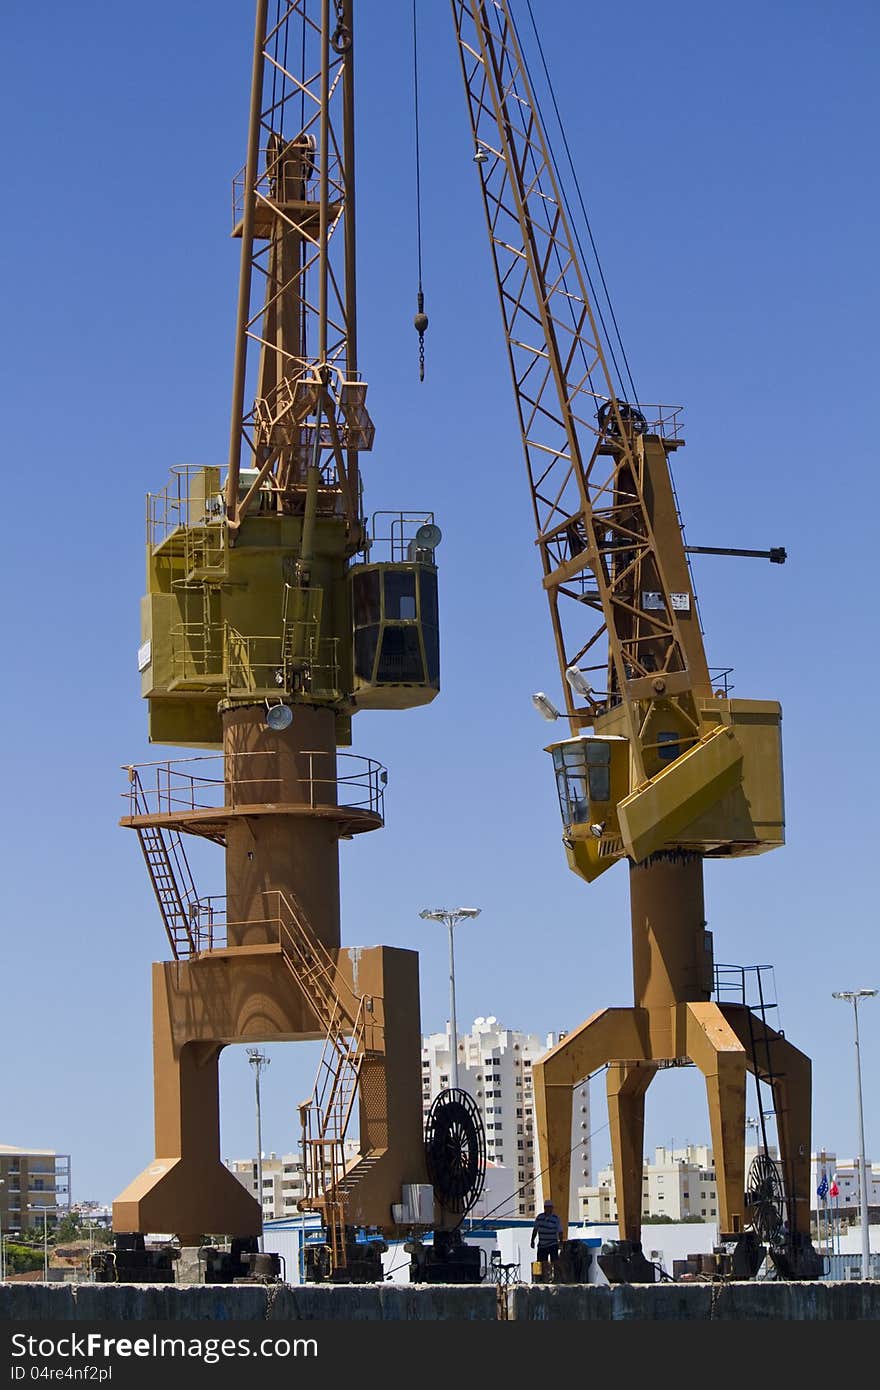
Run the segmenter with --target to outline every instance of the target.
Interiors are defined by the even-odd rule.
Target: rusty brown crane
[[[429,702],[440,688],[435,547],[441,536],[430,511],[400,511],[365,522],[360,461],[375,437],[357,351],[355,227],[354,38],[350,0],[257,1],[246,164],[234,181],[232,233],[242,241],[228,462],[173,470],[170,484],[148,502],[147,571],[139,661],[152,741],[196,750],[184,760],[128,769],[126,824],[139,838],[174,959],[153,966],[155,1158],[114,1203],[114,1229],[123,1235],[173,1231],[188,1246],[210,1231],[250,1239],[260,1230],[261,1209],[220,1160],[218,1058],[228,1043],[324,1039],[324,1054],[312,1098],[301,1108],[309,1205],[322,1214],[327,1234],[323,1273],[352,1278],[350,1230],[365,1226],[392,1233],[413,1192],[428,1189],[422,1128],[418,970],[416,953],[382,946],[348,950],[342,947],[339,894],[339,843],[383,825],[386,772],[376,761],[348,753],[353,715],[362,708],[404,709]],[[226,891],[203,896],[195,887],[184,846],[195,835],[222,848]],[[360,1157],[348,1161],[345,1141],[359,1118]]]

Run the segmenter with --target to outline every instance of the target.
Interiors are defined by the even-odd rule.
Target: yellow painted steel
[[[682,754],[666,769],[618,805],[618,818],[624,847],[629,857],[638,862],[676,841],[676,836],[693,820],[713,807],[718,800],[741,782],[743,753],[730,727],[721,726],[708,734],[705,739]]]
[[[648,765],[661,769],[639,787],[633,787],[635,772],[627,740],[618,734],[583,735],[547,747],[554,759],[564,829],[563,842],[570,869],[591,883],[621,857],[641,862],[660,850],[690,850],[709,857],[736,857],[763,852],[784,844],[784,819],[780,707],[777,702],[708,698],[698,700],[701,739],[681,753],[672,743],[676,756],[666,764],[654,759]],[[601,746],[609,749],[607,796],[597,797],[588,766],[589,750]],[[604,728],[620,728],[622,721],[615,712],[601,720]],[[669,725],[669,714],[658,710],[654,723]]]
[[[358,707],[406,709],[430,702],[439,691],[439,649],[435,565],[422,562],[351,566],[352,545],[336,488],[320,486],[310,527],[308,575],[303,577],[304,517],[273,511],[270,492],[243,518],[231,546],[220,490],[219,468],[177,470],[167,491],[150,499],[147,544],[147,592],[141,603],[141,644],[139,654],[143,696],[148,700],[150,742],[209,748],[222,746],[221,709],[232,703],[280,700],[332,706],[336,715],[337,742],[344,747],[350,742],[350,718]],[[373,572],[383,604],[371,671],[355,675],[352,587],[354,575]],[[394,621],[384,613],[384,585],[386,572],[410,577],[416,597],[410,619]],[[388,651],[405,637],[419,656],[398,679],[400,660]]]

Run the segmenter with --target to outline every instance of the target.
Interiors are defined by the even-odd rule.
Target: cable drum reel
[[[479,1198],[484,1188],[486,1172],[486,1153],[484,1127],[478,1108],[470,1095],[462,1089],[451,1088],[441,1092],[434,1100],[425,1122],[425,1149],[426,1165],[436,1200],[446,1211],[463,1219]]]
[[[750,1224],[761,1240],[773,1245],[780,1242],[784,1234],[785,1195],[779,1170],[773,1159],[765,1153],[759,1153],[753,1160],[750,1166],[746,1183],[745,1202],[751,1213]]]
[[[628,427],[635,435],[641,435],[647,433],[647,421],[641,410],[636,406],[622,399],[617,400],[617,410],[620,420],[624,427]],[[597,420],[600,430],[610,436],[618,437],[620,433],[613,407],[613,402],[609,399],[600,405],[597,412]]]

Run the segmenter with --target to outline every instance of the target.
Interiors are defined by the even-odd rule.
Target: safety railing
[[[725,697],[729,697],[734,687],[734,685],[731,679],[734,669],[731,667],[724,668],[710,667],[709,672],[710,679],[714,692],[722,691]]]
[[[322,400],[322,386],[315,380],[313,363],[305,359],[293,359],[286,366],[287,373],[268,394],[257,398],[254,407],[254,419],[267,438],[289,446],[294,466],[292,483],[305,484],[307,467],[314,461],[316,442],[319,452],[334,450],[334,439],[345,449],[370,451],[376,430],[366,408],[367,385],[358,374],[349,377],[340,361],[328,363],[330,376],[327,389],[332,403],[332,427],[328,420],[326,399]],[[326,487],[338,487],[335,460],[329,459],[321,466],[321,482]],[[328,510],[327,498],[318,497],[319,512],[324,513]],[[330,504],[338,509],[339,500],[330,498]]]
[[[220,490],[220,469],[194,465],[180,465],[171,468],[168,485],[158,493],[148,493],[146,500],[146,524],[148,544],[152,547],[160,546],[174,530],[194,525],[220,524],[225,516],[223,500]],[[198,489],[193,486],[199,473],[205,475],[203,485]]]
[[[372,514],[366,548],[368,562],[389,561],[393,563],[401,563],[412,559],[417,548],[416,535],[421,527],[434,524],[434,513],[430,511],[378,511]]]
[[[662,438],[674,440],[683,438],[683,408],[679,406],[669,406],[661,404],[649,405],[639,403],[638,408],[646,419],[646,433],[658,435]]]
[[[170,815],[279,801],[284,784],[293,785],[296,792],[295,804],[306,804],[313,809],[331,806],[371,812],[384,820],[384,795],[388,771],[377,761],[361,755],[305,749],[286,757],[283,778],[279,754],[268,751],[199,755],[183,759],[124,766],[130,782],[123,794],[129,806],[129,815]]]
[[[282,636],[246,635],[226,624],[224,631],[223,671],[226,677],[228,693],[232,695],[253,694],[261,690],[274,690],[279,693],[286,688],[283,658],[283,640]]]
[[[742,1005],[760,1014],[765,1010],[777,1008],[774,969],[771,965],[738,966],[726,964],[716,964],[714,968],[714,992],[716,1001],[720,1004],[726,1003]]]
[[[279,163],[273,150],[263,147],[259,152],[259,167],[263,170],[257,177],[255,187],[258,203],[274,211],[293,229],[297,227],[296,209],[306,212],[304,202],[285,203],[277,200],[280,181],[292,178],[283,166],[294,161],[289,158]],[[329,161],[328,174],[329,193],[331,204],[330,215],[332,223],[339,214],[344,196],[344,173],[340,156],[332,156]],[[232,232],[236,232],[243,219],[246,184],[246,166],[242,166],[232,178]],[[300,183],[300,191],[307,191],[313,171],[304,167],[302,176],[291,183]],[[317,245],[317,227],[304,234]],[[318,204],[310,200],[310,207],[315,210]]]
[[[317,636],[317,623],[295,621],[286,623],[282,635],[243,634],[228,624],[216,625],[203,621],[177,623],[170,629],[172,681],[191,686],[221,686],[229,697],[254,696],[260,698],[305,692],[323,699],[338,699],[340,694],[339,638]]]

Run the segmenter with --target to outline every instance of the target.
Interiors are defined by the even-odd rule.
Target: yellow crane
[[[610,358],[539,111],[510,0],[451,0],[533,511],[570,736],[550,745],[569,867],[588,883],[623,860],[630,882],[634,1000],[631,1006],[602,1009],[568,1035],[533,1068],[543,1188],[565,1220],[569,1204],[572,1089],[605,1066],[620,1238],[601,1260],[609,1278],[652,1282],[657,1274],[640,1250],[645,1092],[661,1068],[694,1063],[705,1075],[725,1272],[750,1278],[768,1253],[787,1277],[819,1277],[820,1263],[811,1244],[809,1191],[811,1072],[809,1059],[768,1023],[764,1006],[753,1007],[746,971],[733,991],[718,986],[704,907],[703,860],[756,855],[784,844],[780,705],[773,699],[736,699],[711,680],[668,460],[684,443],[679,410],[627,398]],[[746,1076],[769,1086],[776,1120],[784,1189],[767,1152],[745,1173]],[[551,719],[558,711],[542,691],[534,702]]]

